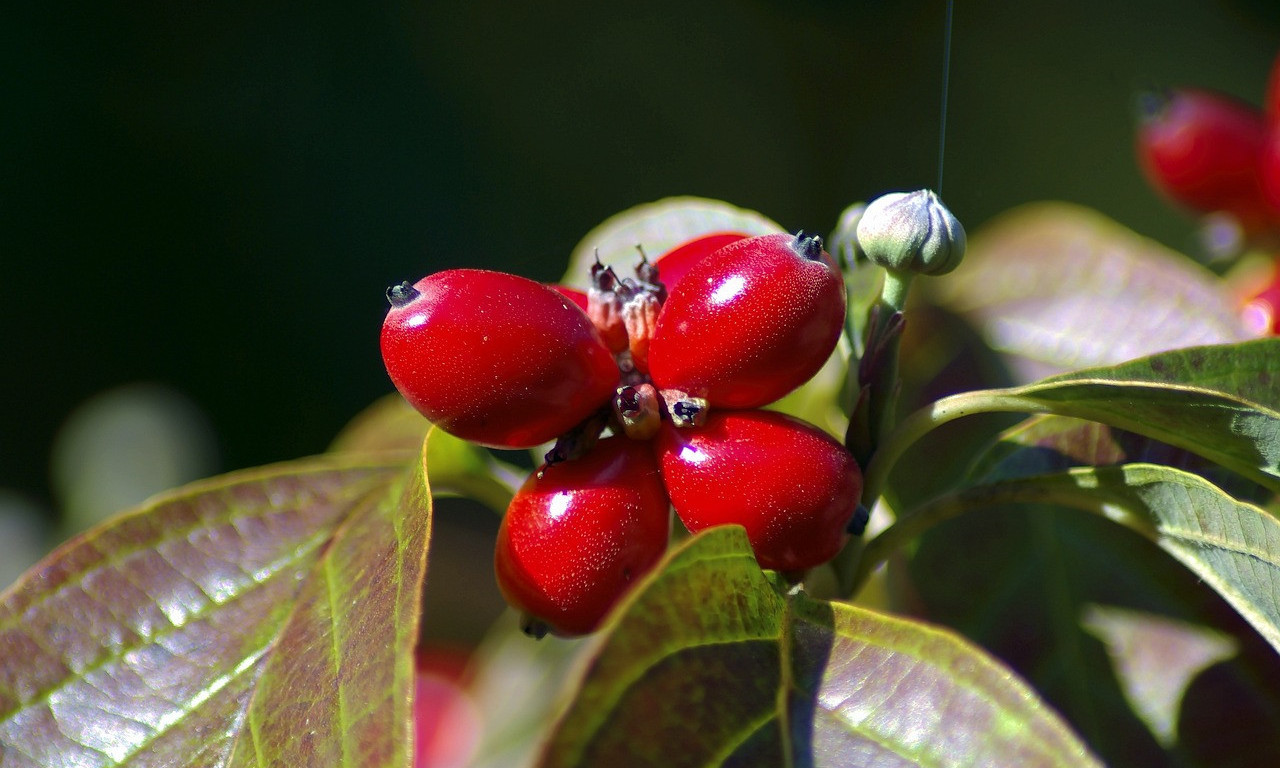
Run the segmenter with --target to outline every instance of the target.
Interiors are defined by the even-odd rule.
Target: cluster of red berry
[[[1243,243],[1274,251],[1280,243],[1280,55],[1272,67],[1264,105],[1260,108],[1215,91],[1186,88],[1143,94],[1139,101],[1141,116],[1137,137],[1137,156],[1150,183],[1170,200],[1197,213],[1218,217],[1216,223],[1228,223],[1233,233],[1224,239],[1236,250]],[[1280,334],[1280,265],[1272,269],[1272,278],[1245,298],[1244,314],[1247,324],[1259,332]]]
[[[633,582],[656,565],[669,541],[672,508],[690,532],[725,524],[744,525],[760,566],[794,574],[824,563],[837,553],[855,522],[862,482],[860,467],[843,445],[812,424],[760,408],[779,399],[812,377],[832,354],[843,327],[846,300],[842,276],[816,236],[715,234],[693,240],[650,262],[642,256],[633,278],[596,263],[587,294],[502,273],[471,269],[449,270],[391,288],[381,341],[386,370],[402,395],[435,425],[459,437],[490,447],[527,448],[556,440],[543,463],[517,491],[501,524],[494,557],[498,584],[509,603],[526,614],[528,631],[576,635],[592,631]]]

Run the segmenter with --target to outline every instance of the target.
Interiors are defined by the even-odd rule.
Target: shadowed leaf
[[[655,259],[676,246],[702,235],[720,232],[738,232],[750,235],[769,234],[784,231],[783,227],[758,213],[717,200],[695,197],[672,197],[632,208],[611,217],[588,233],[573,251],[562,284],[587,289],[591,265],[595,263],[598,251],[600,261],[615,268],[620,275],[629,275],[634,264],[640,260],[637,245],[642,246],[649,259]]]
[[[1132,528],[1153,541],[1187,567],[1231,604],[1274,647],[1280,651],[1280,520],[1255,505],[1236,500],[1197,475],[1159,465],[1131,464],[1117,467],[1079,468],[1056,474],[1007,480],[960,490],[914,510],[867,547],[873,560],[913,539],[924,527],[973,509],[1013,503],[1045,503],[1091,511]]]
[[[1204,626],[1171,620],[1162,616],[1110,606],[1090,605],[1082,618],[1083,626],[1105,644],[1118,678],[1131,705],[1163,746],[1172,746],[1177,740],[1177,719],[1183,697],[1194,678],[1207,668],[1236,654],[1238,645],[1229,636]]]
[[[890,577],[915,613],[956,628],[991,651],[1027,678],[1072,724],[1108,765],[1132,767],[1269,766],[1280,747],[1280,704],[1273,681],[1280,678],[1280,657],[1239,615],[1196,576],[1137,533],[1095,515],[1023,502],[1014,504],[973,505],[972,512],[934,526],[904,553],[906,569],[892,568]],[[1243,648],[1241,655],[1195,678],[1181,703],[1183,713],[1193,713],[1193,720],[1178,723],[1178,744],[1161,746],[1130,700],[1106,644],[1084,630],[1081,620],[1091,605],[1102,603],[1190,624],[1215,627],[1230,633]]]
[[[1161,350],[1241,340],[1246,337],[1233,299],[1215,276],[1195,263],[1089,209],[1064,203],[1044,202],[1017,208],[997,218],[972,236],[964,263],[948,279],[927,284],[938,302],[968,318],[995,349],[1007,355],[1022,382],[1070,369],[1116,363]]]
[[[1218,467],[1211,459],[1221,459],[1220,451],[1229,451],[1248,462],[1265,462],[1268,451],[1274,451],[1275,404],[1280,403],[1280,339],[1264,339],[1238,344],[1190,348],[1158,354],[1118,365],[1057,376],[1033,386],[1092,380],[1114,382],[1119,399],[1132,393],[1123,388],[1128,382],[1193,387],[1179,423],[1175,411],[1173,420],[1158,425],[1155,429],[1189,436],[1180,448],[1106,424],[1053,415],[1037,415],[1004,432],[997,443],[978,460],[970,475],[986,479],[1043,474],[1075,466],[1147,463],[1168,465],[1202,475],[1239,498],[1262,503],[1272,495]],[[1227,402],[1228,413],[1241,407],[1262,412],[1237,419],[1225,414],[1206,417],[1205,411],[1218,405],[1200,390],[1223,394],[1237,402]],[[1246,444],[1236,444],[1231,430],[1249,431],[1241,426],[1248,420],[1258,420],[1257,454]],[[1135,411],[1130,416],[1141,424],[1144,404],[1120,399],[1120,409]],[[1224,428],[1216,437],[1207,426]]]
[[[430,524],[430,503],[421,469],[351,455],[308,459],[219,477],[177,490],[59,547],[0,598],[0,749],[5,768],[41,765],[118,766],[350,765],[388,766],[405,764],[412,660]]]
[[[607,766],[629,764],[676,766],[760,765],[799,766],[1098,765],[1051,711],[1014,675],[974,647],[943,630],[849,606],[787,593],[779,582],[759,570],[740,528],[719,528],[695,536],[633,594],[610,622],[600,650],[588,667],[578,695],[552,736],[541,766]]]

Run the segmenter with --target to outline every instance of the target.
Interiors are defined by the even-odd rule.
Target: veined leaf
[[[1245,342],[1181,348],[1128,361],[1113,366],[1077,371],[1052,377],[1047,382],[1092,379],[1178,384],[1219,392],[1274,410],[1280,410],[1280,337],[1270,337]]]
[[[548,742],[542,766],[607,766],[629,764],[676,766],[762,765],[779,766],[1098,765],[1088,751],[1024,683],[985,653],[945,630],[840,604],[813,600],[788,590],[759,570],[740,527],[707,531],[683,545],[632,595],[611,621],[574,701]]]
[[[1147,536],[1193,572],[1231,604],[1268,642],[1280,652],[1280,520],[1254,505],[1238,501],[1197,475],[1158,465],[1132,464],[1117,467],[1080,468],[1057,474],[1007,480],[957,491],[911,512],[867,546],[868,561],[877,561],[939,520],[973,509],[1008,503],[1044,503],[1083,509],[1119,522]]]
[[[65,544],[40,563],[0,598],[0,750],[5,768],[42,765],[113,766],[232,766],[291,765],[398,766],[406,764],[412,663],[430,524],[430,501],[421,467],[336,454],[235,473],[182,487]]]
[[[1200,474],[1238,497],[1263,502],[1268,494],[1217,468],[1210,459],[1218,459],[1199,448],[1229,443],[1235,439],[1227,432],[1216,437],[1204,430],[1203,409],[1197,410],[1197,401],[1191,399],[1183,416],[1185,428],[1173,423],[1173,430],[1195,432],[1195,448],[1188,445],[1178,448],[1143,435],[1110,426],[1114,420],[1103,423],[1055,415],[1038,415],[1006,431],[995,445],[976,462],[971,475],[988,481],[1016,475],[1042,474],[1074,466],[1131,463],[1152,463],[1172,466]],[[1102,380],[1121,385],[1130,382],[1183,386],[1219,393],[1243,401],[1263,412],[1274,412],[1280,396],[1280,338],[1175,350],[1110,367],[1086,370],[1054,377],[1034,386],[1076,381]],[[1268,444],[1268,419],[1262,418],[1262,445]],[[1238,445],[1235,450],[1248,454],[1250,448]]]
[[[1057,415],[1098,422],[1146,436],[1201,456],[1273,491],[1280,490],[1280,413],[1222,392],[1187,385],[1156,382],[1070,377],[1005,389],[973,391],[947,397],[906,417],[867,469],[867,488],[879,491],[887,473],[910,445],[939,425],[961,417],[981,413],[1007,412]]]
[[[1096,421],[1129,430],[1193,452],[1274,490],[1280,488],[1280,413],[1215,391],[1182,385],[1100,379],[1051,380],[1007,391],[1012,397],[1031,401],[1051,413]]]

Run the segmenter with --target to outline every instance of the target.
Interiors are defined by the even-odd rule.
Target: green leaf
[[[1100,422],[1145,435],[1204,457],[1274,490],[1280,488],[1280,413],[1211,390],[1168,384],[1100,379],[1053,380],[1005,391],[1014,399],[1024,399],[1047,412]]]
[[[956,491],[906,515],[866,546],[863,568],[920,539],[909,559],[913,607],[964,632],[1024,672],[1070,719],[1111,764],[1165,765],[1158,746],[1136,719],[1172,703],[1147,699],[1131,706],[1133,679],[1111,664],[1115,652],[1081,631],[1092,603],[1117,605],[1229,631],[1247,649],[1239,658],[1195,676],[1179,706],[1178,745],[1170,745],[1169,764],[1211,766],[1273,752],[1280,747],[1280,705],[1274,685],[1280,665],[1275,649],[1275,538],[1280,523],[1257,507],[1234,500],[1197,475],[1150,464],[1100,469],[1082,469],[1036,478],[1019,478]],[[1228,700],[1238,727],[1225,729],[1217,710]],[[1147,544],[1105,520],[1120,521],[1155,544]],[[1097,518],[1043,506],[1080,508],[1097,514]],[[1172,677],[1171,664],[1162,673]]]
[[[1137,234],[1093,210],[1057,201],[1026,205],[999,216],[972,236],[964,264],[945,280],[925,282],[935,301],[965,317],[978,328],[993,348],[1005,354],[1023,382],[1066,370],[1109,364],[1168,349],[1241,340],[1246,337],[1232,297],[1218,278],[1186,257]]]
[[[1008,412],[1064,416],[1103,423],[1181,448],[1216,463],[1274,492],[1280,490],[1280,413],[1233,396],[1198,387],[1157,382],[1063,377],[1006,389],[973,391],[946,397],[906,417],[867,468],[867,494],[880,491],[888,473],[910,445],[940,425],[957,418],[982,413]]]
[[[889,548],[902,554],[890,560],[889,578],[914,614],[951,626],[998,656],[1021,674],[1062,713],[1108,765],[1216,768],[1223,765],[1269,765],[1268,758],[1280,749],[1280,656],[1221,598],[1153,542],[1102,517],[1028,502],[1029,492],[1013,504],[973,500],[957,518],[932,526],[923,536],[908,535]],[[1085,623],[1098,603],[1190,625],[1209,626],[1229,633],[1242,648],[1240,655],[1193,676],[1177,705],[1177,745],[1161,744],[1130,695],[1130,682],[1114,663],[1114,647],[1085,630]],[[1144,706],[1154,709],[1159,703],[1147,697]]]
[[[627,764],[678,766],[731,765],[816,766],[911,765],[1098,765],[1083,746],[1016,676],[976,648],[944,630],[842,604],[817,601],[789,591],[759,570],[741,528],[729,527],[704,532],[673,552],[663,568],[648,578],[612,619],[573,702],[548,743],[541,766],[605,766]]]
[[[63,545],[0,598],[0,751],[6,766],[45,765],[300,765],[395,766],[406,765],[412,662],[430,526],[430,502],[421,466],[352,455],[331,455],[230,474],[176,490]]]
[[[927,504],[900,520],[866,548],[870,561],[879,560],[935,522],[971,509],[1010,503],[1048,503],[1091,511],[1128,526],[1152,540],[1188,568],[1232,605],[1275,649],[1280,649],[1280,520],[1255,505],[1236,500],[1197,475],[1158,465],[1132,464],[1117,467],[1080,468],[1057,474],[1009,480],[965,489]]]
[[[668,198],[631,208],[608,219],[589,232],[573,251],[562,284],[584,289],[588,287],[589,271],[598,254],[601,261],[629,274],[631,265],[639,260],[637,245],[642,246],[650,259],[655,259],[676,246],[702,235],[720,232],[739,232],[749,235],[769,234],[784,231],[783,227],[758,213],[717,200],[689,196]]]
[[[1026,420],[1004,432],[996,443],[973,465],[970,476],[990,482],[1001,478],[1042,474],[1078,466],[1097,466],[1127,463],[1151,463],[1171,466],[1199,474],[1239,498],[1261,503],[1272,496],[1191,451],[1102,423],[1054,415],[1039,415]],[[1099,379],[1120,382],[1130,381],[1183,385],[1215,391],[1273,412],[1280,401],[1280,378],[1272,373],[1280,368],[1280,339],[1265,339],[1231,345],[1220,345],[1174,350],[1107,368],[1093,369],[1054,377],[1047,382]],[[1190,422],[1196,414],[1189,412],[1186,418]]]
[[[1272,337],[1231,344],[1221,344],[1177,349],[1129,361],[1113,366],[1077,371],[1053,377],[1047,381],[1053,382],[1088,379],[1101,379],[1176,384],[1219,392],[1273,410],[1280,410],[1280,337]]]

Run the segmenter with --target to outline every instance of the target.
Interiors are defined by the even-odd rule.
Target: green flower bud
[[[963,227],[932,190],[920,190],[912,193],[890,193],[873,200],[866,208],[857,224],[856,237],[863,253],[873,262],[892,272],[931,275],[940,275],[951,271],[959,265],[964,255],[966,239]]]

